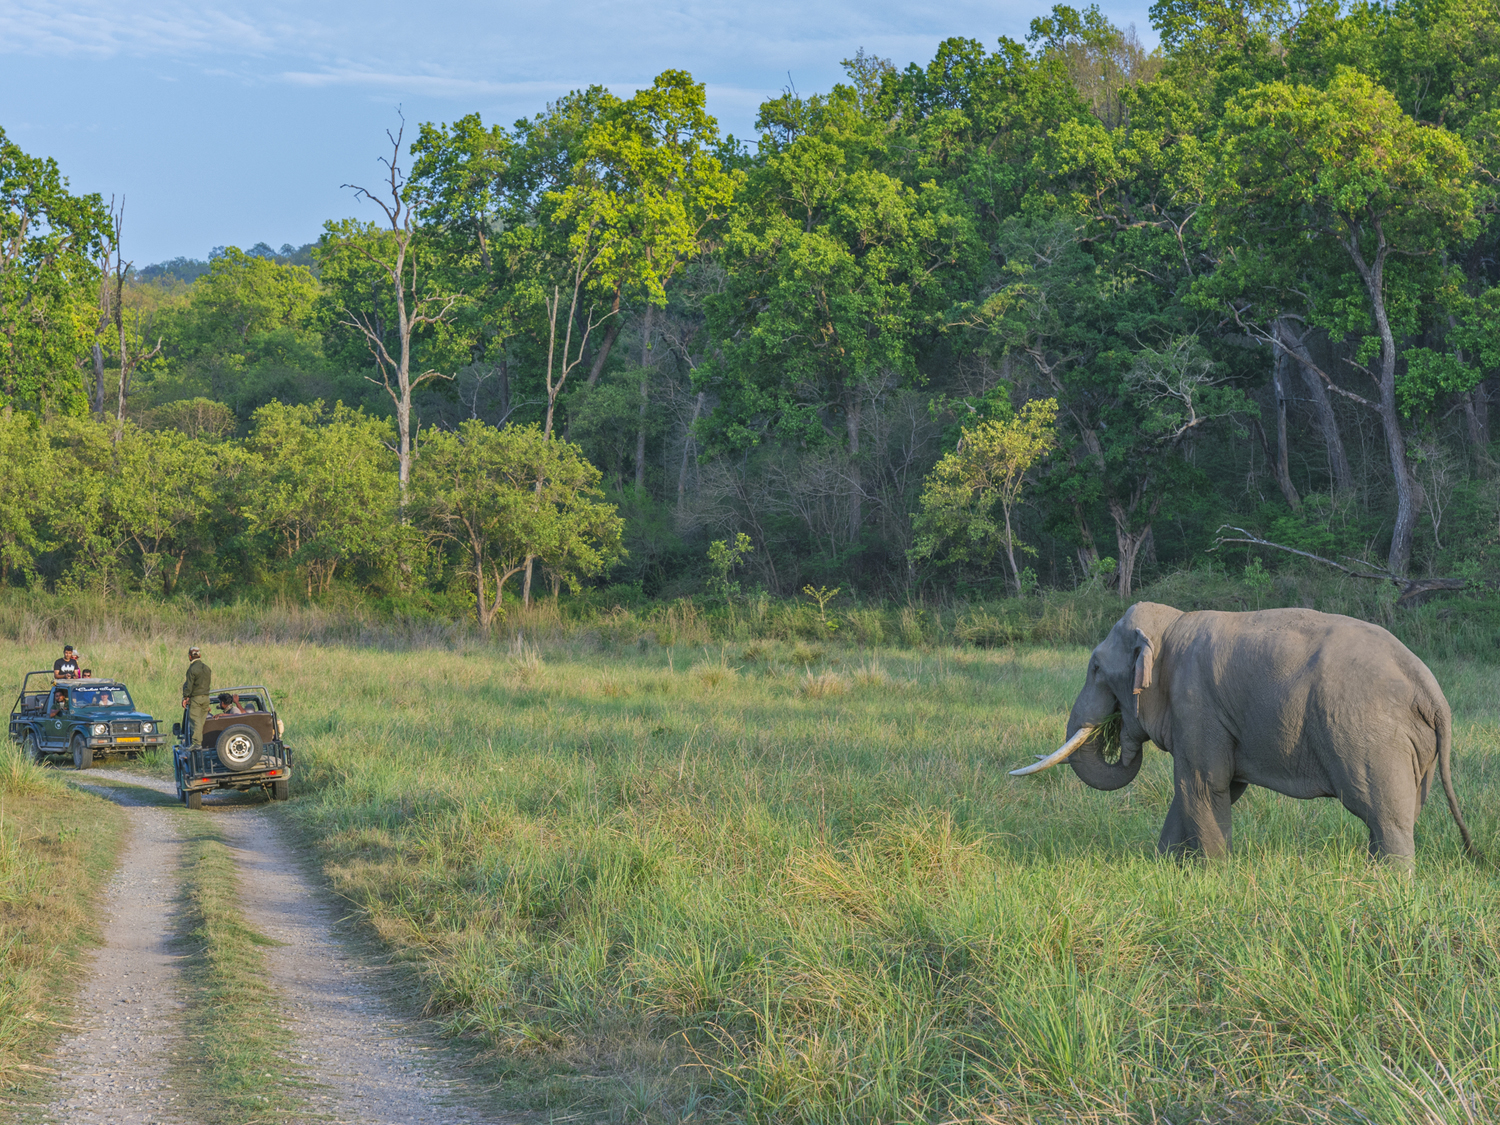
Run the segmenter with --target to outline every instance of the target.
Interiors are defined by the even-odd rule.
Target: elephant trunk
[[[1137,743],[1132,749],[1127,738],[1122,742],[1118,759],[1114,762],[1108,761],[1105,755],[1106,736],[1099,730],[1068,758],[1067,763],[1084,783],[1095,789],[1106,791],[1122,788],[1134,780],[1141,768],[1144,758],[1141,745]]]
[[[1086,728],[1093,728],[1094,733],[1069,757],[1068,763],[1083,782],[1095,789],[1105,791],[1115,790],[1130,784],[1138,774],[1144,759],[1143,746],[1145,735],[1134,715],[1134,699],[1129,699],[1123,708],[1113,693],[1099,685],[1093,685],[1093,690],[1086,689],[1077,699],[1070,715],[1067,729],[1070,736]]]

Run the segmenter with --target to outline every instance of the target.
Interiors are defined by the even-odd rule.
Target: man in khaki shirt
[[[183,700],[182,705],[189,712],[189,749],[201,749],[203,724],[207,717],[210,704],[211,670],[201,659],[199,647],[192,647],[187,651],[190,661],[182,689]]]

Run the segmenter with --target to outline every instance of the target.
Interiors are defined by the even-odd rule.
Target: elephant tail
[[[1439,774],[1450,811],[1461,835],[1465,853],[1471,860],[1482,863],[1483,855],[1474,843],[1469,830],[1461,814],[1451,775],[1452,721],[1448,708],[1440,707],[1436,715],[1437,750]]]

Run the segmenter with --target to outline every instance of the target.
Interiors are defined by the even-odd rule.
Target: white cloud
[[[91,57],[268,53],[284,45],[317,36],[315,28],[303,21],[288,20],[279,13],[268,12],[254,16],[244,12],[185,4],[112,4],[97,0],[8,0],[0,5],[0,53]]]
[[[367,87],[439,97],[456,97],[471,96],[552,98],[585,83],[530,81],[504,82],[441,74],[402,73],[357,66],[346,66],[311,70],[284,71],[275,76],[278,80],[294,85],[314,88],[343,86],[348,87]]]

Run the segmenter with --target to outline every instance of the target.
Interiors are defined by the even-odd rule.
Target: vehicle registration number
[[[119,743],[132,742],[141,742],[142,738],[139,736],[120,736],[114,740]]]

